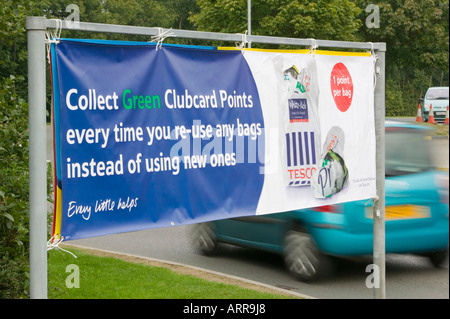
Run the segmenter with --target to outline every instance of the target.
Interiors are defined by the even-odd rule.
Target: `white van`
[[[423,119],[426,123],[428,120],[430,109],[432,107],[434,118],[436,122],[444,122],[446,114],[447,108],[449,105],[449,87],[430,87],[427,91],[423,103]]]

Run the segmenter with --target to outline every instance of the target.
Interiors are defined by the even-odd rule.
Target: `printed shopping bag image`
[[[340,192],[347,184],[348,178],[348,170],[342,155],[344,152],[344,147],[345,139],[343,130],[339,127],[333,126],[328,133],[324,144],[321,158],[317,167],[313,174],[311,181],[311,187],[316,198],[324,198],[329,197],[336,193]]]

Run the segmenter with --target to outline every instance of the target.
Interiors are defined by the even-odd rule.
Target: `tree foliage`
[[[370,28],[364,27],[360,29],[359,36],[363,41],[380,42],[386,42],[387,46],[386,58],[387,78],[386,96],[387,104],[386,115],[414,115],[417,110],[418,99],[422,97],[429,86],[448,86],[449,46],[449,0],[385,0],[377,3],[380,9],[380,28]],[[365,7],[373,1],[370,0],[357,1],[360,7]]]
[[[314,1],[288,0],[260,0],[253,2],[251,10],[252,16],[251,30],[253,35],[260,35],[339,40],[354,40],[356,32],[362,23],[358,16],[361,10],[352,1],[344,0],[318,0]],[[192,16],[191,20],[200,30],[233,33],[242,33],[248,29],[247,16],[247,0],[197,0],[200,9],[199,13]]]
[[[20,1],[8,0],[0,6],[0,147],[0,298],[17,298],[26,296],[27,283],[28,257],[28,145],[26,90],[25,80],[26,68],[25,16],[30,7]]]

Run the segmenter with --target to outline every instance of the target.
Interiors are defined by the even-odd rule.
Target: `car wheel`
[[[210,223],[201,223],[192,225],[191,233],[192,241],[195,249],[199,252],[205,255],[212,255],[217,252],[218,247],[218,243],[212,227]]]
[[[443,250],[441,251],[437,251],[432,253],[428,255],[428,257],[433,265],[436,267],[440,267],[446,260],[447,258],[448,250]]]
[[[311,235],[306,232],[298,230],[291,230],[286,234],[284,249],[284,260],[287,268],[292,275],[299,280],[304,281],[308,281],[317,280],[325,274],[325,264],[328,264],[327,258],[320,252]]]

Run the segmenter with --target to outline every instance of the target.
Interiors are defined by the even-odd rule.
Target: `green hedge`
[[[15,93],[17,85],[23,85],[24,78],[11,76],[1,81],[0,94],[0,298],[19,298],[27,296],[28,278],[28,209],[29,205],[28,200],[28,154],[27,103]]]

